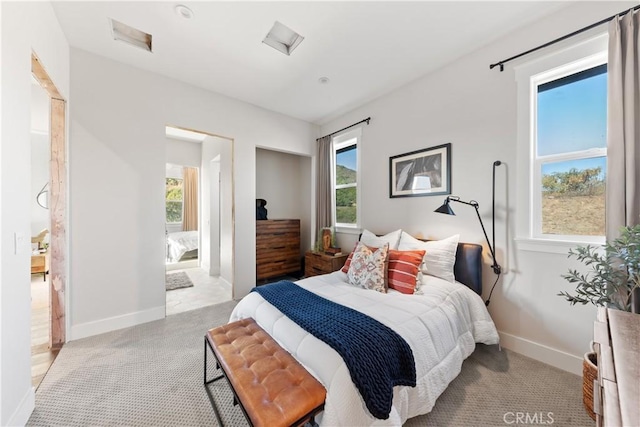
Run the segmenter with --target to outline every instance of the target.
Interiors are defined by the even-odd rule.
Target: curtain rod
[[[355,126],[364,122],[368,123],[366,124],[368,125],[371,119],[371,117],[366,118],[358,122],[351,125],[345,127],[339,130],[326,135],[322,137],[316,139],[316,141],[326,137],[331,136],[338,133]]]
[[[501,72],[504,71],[504,64],[513,60],[521,57],[559,42],[569,38],[603,24],[610,21],[616,17],[627,14],[629,12],[634,11],[640,8],[640,4],[636,6],[614,15],[575,31],[571,33],[546,43],[504,60],[502,60],[493,64],[490,64],[489,68],[492,69],[497,66],[499,66]]]

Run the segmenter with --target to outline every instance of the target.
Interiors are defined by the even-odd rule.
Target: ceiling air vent
[[[115,40],[120,40],[147,51],[152,52],[152,35],[122,23],[113,19],[110,19],[112,29],[112,33]]]
[[[302,41],[305,38],[284,25],[276,21],[271,29],[262,42],[289,56],[293,51]]]

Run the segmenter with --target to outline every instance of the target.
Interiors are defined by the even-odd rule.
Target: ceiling
[[[399,87],[489,43],[515,29],[566,6],[566,2],[533,2],[525,1],[419,2],[270,2],[203,2],[53,1],[54,10],[71,46],[97,54],[312,123],[321,124]],[[153,35],[153,54],[112,39],[109,17]],[[277,20],[305,37],[289,57],[261,42]],[[179,3],[187,6],[195,13],[191,19],[182,18],[173,10]],[[320,77],[327,77],[331,82],[320,84]]]

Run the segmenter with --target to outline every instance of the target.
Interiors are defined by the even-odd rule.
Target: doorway
[[[67,221],[66,196],[67,189],[66,166],[66,103],[34,52],[31,59],[32,85],[31,122],[31,132],[32,156],[31,160],[32,178],[32,207],[31,211],[32,245],[31,267],[32,279],[32,384],[38,386],[66,339],[65,294],[67,271],[66,225]]]
[[[167,144],[166,189],[166,250],[167,254],[166,275],[166,315],[176,314],[230,300],[232,295],[233,269],[233,140],[212,135],[207,133],[170,126],[166,127]],[[185,226],[187,199],[186,174],[190,168],[197,177],[197,221],[191,220],[191,225]]]

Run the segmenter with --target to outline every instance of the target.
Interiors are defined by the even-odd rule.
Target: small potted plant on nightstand
[[[587,274],[580,273],[576,270],[569,270],[568,274],[561,276],[569,282],[576,285],[575,294],[561,291],[558,295],[562,296],[573,305],[579,303],[584,305],[590,303],[597,306],[614,308],[635,313],[640,313],[640,224],[633,227],[628,226],[622,228],[620,237],[606,244],[601,248],[594,247],[589,245],[570,250],[569,256],[575,258],[591,268]],[[593,411],[593,380],[597,375],[597,361],[595,352],[590,352],[585,354],[583,362],[583,401],[590,416],[595,420],[595,415]]]

